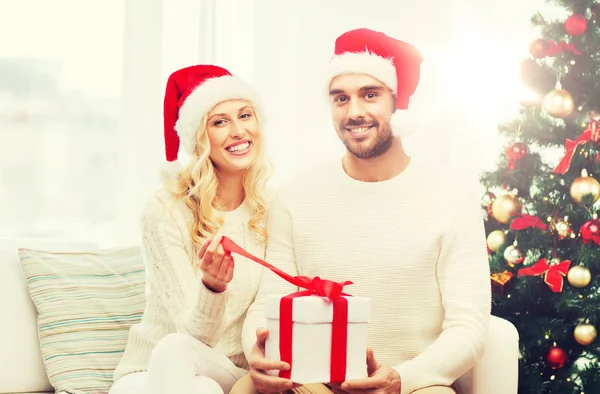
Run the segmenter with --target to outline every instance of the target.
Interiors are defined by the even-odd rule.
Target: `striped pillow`
[[[140,321],[145,305],[145,275],[139,247],[133,247],[83,252],[54,252],[25,249],[19,249],[19,254],[28,289],[38,313],[38,330],[42,356],[49,380],[57,392],[62,391],[74,394],[108,392],[112,382],[113,372],[121,358],[126,345],[130,326]]]

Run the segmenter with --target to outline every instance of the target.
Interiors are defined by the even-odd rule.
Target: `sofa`
[[[145,289],[143,263],[137,246],[108,249],[102,249],[91,243],[41,239],[0,238],[0,315],[3,321],[0,328],[0,393],[106,393],[110,384],[111,376],[125,346],[129,327],[140,319],[144,306]],[[519,336],[511,322],[493,316],[490,323],[489,339],[483,356],[476,366],[459,380],[458,385],[462,394],[516,394],[518,383]]]

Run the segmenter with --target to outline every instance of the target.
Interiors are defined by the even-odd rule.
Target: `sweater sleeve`
[[[491,292],[490,273],[486,248],[483,221],[478,204],[469,200],[465,202],[464,195],[462,201],[455,200],[450,208],[455,213],[450,216],[449,223],[441,241],[441,248],[437,266],[437,275],[445,316],[441,334],[424,352],[414,358],[395,367],[400,375],[402,383],[401,394],[408,394],[425,387],[436,385],[448,386],[473,367],[482,353],[486,339],[491,310]]]
[[[185,249],[181,230],[171,212],[159,200],[153,200],[145,212],[142,219],[142,233],[143,239],[142,246],[146,263],[147,281],[156,292],[169,314],[178,332],[188,334],[211,347],[217,344],[223,330],[225,309],[229,292],[215,293],[206,288],[202,283],[200,278],[194,271],[192,263]]]
[[[296,263],[293,238],[292,219],[289,211],[281,195],[273,196],[269,209],[267,230],[269,235],[266,249],[265,260],[276,267],[293,276],[299,275]],[[252,348],[256,342],[256,329],[266,327],[266,319],[264,315],[264,297],[273,294],[284,295],[297,291],[297,287],[287,282],[268,269],[264,267],[261,279],[261,283],[255,299],[248,309],[242,332],[242,342],[245,355],[249,359]]]

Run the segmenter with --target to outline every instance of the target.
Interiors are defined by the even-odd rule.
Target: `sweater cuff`
[[[407,361],[397,366],[393,367],[400,375],[401,383],[401,387],[400,394],[409,394],[423,387],[419,387],[416,382],[418,381],[417,377],[419,373],[419,369],[416,367],[412,361]]]
[[[229,295],[228,289],[219,293],[213,292],[201,283],[199,287],[199,291],[196,313],[196,320],[213,322],[220,321],[225,312],[225,308]]]

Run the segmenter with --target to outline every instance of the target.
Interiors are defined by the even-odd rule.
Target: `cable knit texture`
[[[146,370],[150,354],[158,342],[168,334],[176,332],[188,334],[228,357],[237,367],[248,368],[241,344],[242,325],[248,308],[255,296],[260,282],[261,270],[259,265],[240,256],[234,256],[234,276],[226,291],[214,294],[201,283],[201,271],[194,267],[199,265],[199,259],[191,241],[188,227],[192,220],[192,214],[183,201],[174,199],[172,194],[161,188],[146,207],[142,221],[142,252],[146,267],[146,307],[140,323],[131,327],[127,347],[114,375],[114,380],[128,373]],[[220,231],[257,256],[264,256],[264,246],[259,243],[249,229],[248,222],[251,211],[245,203],[233,211],[221,212],[225,222]]]
[[[361,182],[347,176],[339,160],[302,173],[282,187],[270,208],[269,231],[266,260],[293,275],[318,276],[336,281],[350,280],[355,283],[345,288],[351,295],[371,297],[373,306],[372,317],[368,333],[368,343],[378,361],[396,368],[402,379],[401,394],[408,394],[418,389],[436,385],[448,386],[474,366],[483,351],[490,316],[491,302],[490,276],[481,208],[475,198],[469,198],[455,178],[413,158],[407,170],[392,179],[381,182]],[[248,355],[255,340],[255,328],[264,326],[264,295],[269,294],[287,294],[298,290],[266,270],[256,300],[250,308],[243,332],[244,350]]]

